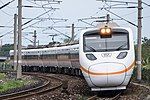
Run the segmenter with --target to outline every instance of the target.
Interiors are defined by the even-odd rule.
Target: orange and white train
[[[81,66],[80,68],[89,86],[91,87],[92,91],[109,90],[118,90],[125,89],[129,82],[130,81],[134,66],[135,66],[135,56],[134,51],[133,36],[132,32],[130,28],[118,27],[112,27],[104,26],[106,27],[98,28],[83,30],[80,36],[79,51],[80,64]]]
[[[79,44],[73,45],[64,46],[47,48],[37,49],[30,49],[22,50],[22,70],[24,71],[45,72],[50,73],[48,72],[62,73],[74,75],[81,75],[83,72],[83,75],[88,84],[92,91],[113,90],[119,90],[126,89],[127,86],[131,78],[135,64],[134,44],[133,43],[133,34],[130,28],[121,27],[115,26],[117,27],[106,26],[97,28],[83,30],[80,35]],[[11,62],[13,65],[13,59],[14,51],[12,50],[10,52]]]

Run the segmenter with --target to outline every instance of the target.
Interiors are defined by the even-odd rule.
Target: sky
[[[55,41],[57,41],[61,42],[68,37],[65,36],[61,34],[64,34],[68,36],[71,36],[71,28],[64,28],[66,26],[71,26],[71,24],[73,24],[77,27],[92,27],[92,26],[85,23],[78,19],[106,16],[108,14],[110,14],[110,17],[118,24],[123,27],[129,27],[133,30],[134,36],[134,40],[136,43],[137,39],[137,27],[134,26],[130,24],[123,20],[118,20],[116,19],[120,19],[114,15],[103,9],[100,8],[107,7],[111,5],[115,7],[122,7],[137,6],[137,4],[132,4],[112,3],[109,2],[105,3],[100,1],[92,0],[64,0],[59,4],[47,4],[49,3],[47,2],[51,0],[36,1],[32,0],[23,0],[23,5],[26,6],[33,6],[40,7],[42,8],[29,8],[23,7],[23,18],[35,18],[38,16],[40,16],[40,18],[50,18],[67,19],[67,21],[65,20],[47,20],[49,19],[41,20],[34,20],[27,24],[23,26],[24,30],[22,31],[23,33],[23,38],[22,36],[23,43],[21,43],[25,46],[32,44],[29,40],[33,41],[33,31],[36,30],[37,34],[37,41],[38,39],[40,44],[47,44],[52,41],[52,37],[48,36],[52,34],[57,34],[59,35],[55,37]],[[0,10],[0,26],[12,26],[12,27],[0,27],[0,36],[4,34],[6,34],[6,35],[0,38],[2,42],[2,44],[13,44],[13,34],[14,14],[17,13],[17,4],[18,0],[15,0],[14,2]],[[121,9],[110,9],[110,11],[133,23],[137,25],[137,8],[127,9],[123,8]],[[143,18],[142,23],[143,27],[142,28],[142,37],[146,37],[150,38],[150,32],[149,28],[150,20],[150,15],[149,10],[150,12],[150,7],[143,4],[143,10],[142,14]],[[82,29],[81,28],[75,28],[75,32],[76,38],[77,40],[79,37],[79,35]],[[93,21],[99,20],[97,19],[90,19],[88,20],[83,20],[94,25],[99,24]],[[3,5],[12,0],[0,0],[0,7]],[[150,4],[150,0],[143,0],[144,3]],[[60,8],[58,9],[53,10],[47,9],[51,7],[56,8]],[[23,23],[24,23],[30,20],[31,19],[23,19]],[[47,8],[43,8],[41,6],[45,4]],[[40,15],[42,14],[46,12],[46,11],[49,12],[41,16]],[[133,2],[137,2],[139,0],[132,0]],[[59,28],[55,26],[59,26],[63,27],[63,28]],[[52,28],[53,25],[55,29]],[[132,1],[130,0],[126,0],[127,1]],[[120,0],[120,1],[124,1],[124,0]]]

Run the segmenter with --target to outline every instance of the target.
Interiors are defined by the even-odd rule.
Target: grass
[[[0,73],[0,80],[4,79],[6,75],[4,73]]]
[[[10,80],[1,84],[0,85],[0,92],[3,92],[14,88],[18,88],[23,86],[28,82],[24,80]]]
[[[1,79],[0,86],[0,92],[4,92],[15,88],[23,87],[25,85],[33,83],[35,81],[32,79],[24,79],[20,80],[12,79],[8,79],[6,75],[4,73],[0,73],[0,81]]]

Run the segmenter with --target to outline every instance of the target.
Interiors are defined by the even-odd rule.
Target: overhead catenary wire
[[[46,27],[38,26],[30,26],[33,28],[52,28],[50,29],[55,28],[71,28],[73,26],[44,26]],[[94,28],[92,27],[88,27],[76,26],[78,27],[73,27],[76,28]]]
[[[26,27],[22,28],[22,30],[29,28],[29,27],[38,23],[42,21],[41,20],[39,21],[38,21]],[[8,32],[7,32],[0,36],[6,36],[4,35],[10,34],[14,31],[12,30]]]
[[[84,20],[95,19],[99,19],[106,18],[106,16],[103,16],[99,17],[93,17],[87,18],[77,19],[80,20]]]
[[[41,8],[48,9],[52,9],[55,10],[60,8],[47,7],[43,7],[35,6],[24,5],[21,7],[32,8]]]
[[[114,0],[116,1],[110,0],[98,0],[96,1],[108,2],[120,3],[131,4],[139,4],[137,2],[133,2],[125,1],[120,1]]]
[[[54,2],[61,2],[63,1],[55,0],[30,0],[33,1],[43,1]]]
[[[38,18],[46,14],[52,10],[52,9],[45,12],[34,18],[24,23],[23,25],[25,25],[29,23]]]
[[[0,0],[3,5],[0,7],[0,9],[3,13],[9,16],[14,16],[2,10],[1,9],[2,9],[10,4],[16,0],[13,0],[5,4]]]
[[[81,19],[77,20],[80,21],[91,26],[95,27],[96,26],[92,24],[85,21]]]
[[[148,4],[142,1],[143,4],[149,7],[150,7],[150,4]]]
[[[60,33],[66,37],[69,37],[63,33],[59,31],[54,29],[56,31]],[[55,23],[50,26],[52,26],[56,23],[61,22],[59,21],[55,22],[52,18],[52,22]],[[43,3],[42,5],[42,0],[41,2],[42,6],[45,12],[47,10],[45,9]],[[51,19],[51,16],[48,14],[50,13],[47,14],[50,19]],[[47,27],[45,30],[48,29]],[[66,19],[65,21],[67,21]],[[43,29],[42,31],[44,31]],[[51,29],[52,29],[52,28],[51,27]]]
[[[37,18],[33,20],[62,20],[67,21],[69,19],[57,18]],[[22,19],[28,19],[26,20],[32,19],[34,18],[27,18],[23,17]]]
[[[46,10],[42,4],[42,8],[44,9],[45,12]],[[50,13],[47,14],[49,18],[51,18],[49,14]],[[54,22],[56,21],[52,20],[53,23],[56,23]],[[41,3],[42,3],[42,2],[41,1]]]
[[[1,6],[0,9],[1,9],[7,6],[14,1],[16,0],[13,0]]]
[[[133,8],[131,9],[135,8],[139,8],[137,6],[133,6],[123,7],[113,7],[109,6],[111,7],[104,7],[98,8],[102,10],[103,9],[130,9]]]
[[[69,38],[70,37],[61,32],[57,30],[52,27],[51,26],[51,30],[52,29],[56,31]],[[54,24],[52,26],[56,23],[52,17],[51,19],[51,15],[50,17],[49,13],[46,14],[49,16],[49,20],[51,20]],[[42,7],[44,10],[45,11],[46,11],[45,7],[43,6],[46,6],[42,4],[42,2],[41,0]],[[34,4],[35,4],[39,6],[39,4],[37,4],[34,0]],[[62,19],[65,21],[68,21],[66,20]],[[50,28],[49,26],[48,28],[45,29],[47,29]],[[31,3],[33,3],[32,1]],[[30,2],[30,1],[29,0],[29,2]],[[60,3],[60,2],[59,1],[59,3]]]
[[[32,19],[26,22],[21,26],[23,26],[31,22],[32,21],[37,19],[41,16],[49,12],[51,10],[48,10],[48,11]],[[22,28],[22,30],[26,29],[32,26],[33,25],[34,25],[41,22],[42,21],[44,20],[40,20],[26,27]],[[13,32],[13,30],[12,30],[8,32],[7,32],[4,34],[2,35],[4,36],[8,34]],[[67,35],[62,34],[65,36]],[[66,19],[65,18],[65,20],[66,20]]]
[[[111,10],[103,9],[105,10],[112,14],[125,21],[128,22],[128,23],[133,25],[134,26],[138,27],[138,26],[130,21],[129,21],[122,17],[118,15],[113,12],[109,11]]]
[[[42,6],[36,3],[36,1],[33,2],[29,0],[26,0],[29,2],[38,6],[39,6],[44,9],[45,12],[46,10],[45,8],[42,4]],[[50,20],[51,20],[55,23],[53,20],[53,18],[52,20],[49,14],[48,15]],[[56,10],[55,8],[54,10]]]
[[[70,38],[72,38],[67,35],[61,32],[54,28],[52,28],[52,29],[61,34],[70,39]]]
[[[139,7],[133,6],[133,7],[111,7],[112,5],[110,5],[110,7],[101,7],[100,9],[102,10],[103,9],[105,8],[105,10],[108,8],[110,9],[119,9],[119,8],[122,9],[122,8],[138,8]],[[127,16],[136,13],[137,11],[134,11],[128,14],[126,14],[121,16]],[[150,5],[144,2],[142,2],[145,5],[149,7],[150,7]],[[149,18],[149,16],[146,16],[145,17],[144,16],[142,17],[143,19]],[[106,0],[103,0],[103,2],[107,2],[107,1],[109,2],[112,2],[107,0],[107,1]],[[131,24],[135,26],[132,20],[132,23],[129,22]],[[144,8],[147,8],[147,7],[142,7],[144,9]],[[117,1],[115,1],[116,3]],[[102,0],[99,0],[102,1]],[[137,20],[134,20],[137,21]],[[124,3],[124,2],[123,2]],[[109,6],[109,5],[108,6]],[[116,15],[117,15],[117,14]],[[122,20],[122,19],[121,19]],[[133,24],[132,23],[133,23]]]
[[[0,28],[13,28],[13,26],[6,26],[0,25]]]

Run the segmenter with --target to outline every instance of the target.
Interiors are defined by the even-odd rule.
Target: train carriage
[[[69,74],[74,75],[82,75],[81,72],[82,71],[84,77],[88,84],[91,88],[92,91],[113,90],[118,90],[125,89],[129,82],[130,81],[134,66],[135,62],[134,46],[133,41],[133,36],[132,32],[130,28],[119,27],[106,25],[107,26],[96,28],[83,30],[80,35],[79,44],[69,45],[65,46],[55,47],[39,49],[32,49],[22,50],[22,61],[23,71],[33,71],[38,72],[36,71],[45,72],[53,72]],[[12,49],[10,52],[11,63],[13,66],[13,58],[14,52]]]
[[[135,62],[133,38],[132,32],[130,28],[118,27],[111,27],[106,26],[106,27],[91,29],[83,30],[80,36],[80,43],[79,55],[80,59],[81,69],[86,80],[89,86],[91,87],[92,91],[109,90],[115,90],[126,89],[127,84],[128,84],[131,77]]]

